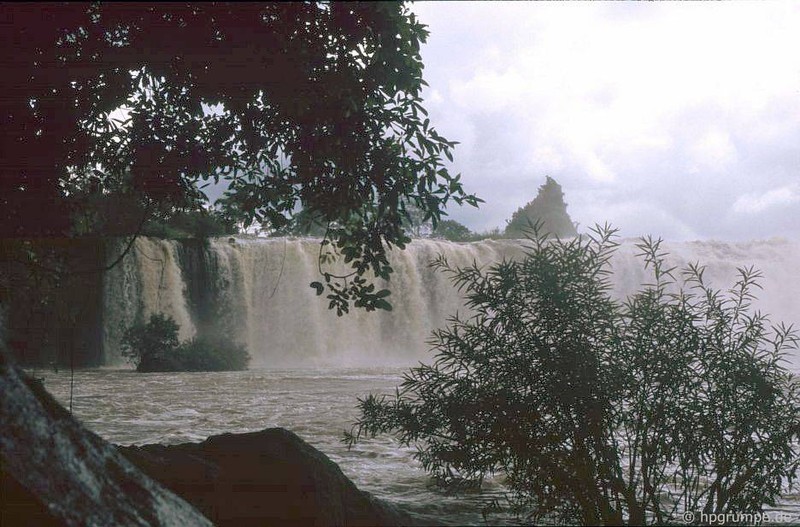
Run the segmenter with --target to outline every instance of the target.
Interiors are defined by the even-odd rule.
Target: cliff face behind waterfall
[[[393,312],[367,312],[355,309],[341,318],[328,308],[326,299],[318,297],[308,283],[320,279],[317,264],[319,250],[318,239],[211,239],[208,244],[142,238],[121,265],[106,274],[104,285],[103,345],[107,364],[120,364],[119,343],[125,327],[159,312],[172,316],[181,327],[181,338],[188,338],[199,332],[217,332],[234,336],[247,345],[253,358],[252,367],[287,367],[309,365],[360,365],[411,364],[427,358],[427,340],[432,330],[442,326],[455,312],[466,313],[460,298],[449,277],[430,268],[429,262],[442,253],[453,266],[468,266],[474,261],[481,265],[521,255],[523,242],[512,240],[492,240],[462,244],[430,240],[415,240],[403,251],[393,251],[392,260],[395,271],[390,284]],[[772,240],[740,243],[692,242],[664,244],[669,265],[681,267],[696,260],[707,266],[705,277],[714,287],[727,288],[734,285],[737,267],[754,265],[764,276],[755,306],[772,315],[772,322],[800,322],[800,282],[794,268],[800,260],[800,245],[795,242]],[[624,242],[612,260],[614,293],[622,298],[649,280],[633,240]]]

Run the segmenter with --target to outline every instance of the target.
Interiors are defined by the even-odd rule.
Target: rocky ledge
[[[113,446],[83,427],[36,382],[27,378],[16,368],[0,346],[0,525],[7,527],[23,525],[38,526],[203,526],[212,524],[192,506],[144,474],[120,454]]]
[[[416,522],[408,515],[358,489],[329,458],[292,433],[281,428],[252,433],[219,435],[200,443],[169,446],[115,447],[83,427],[38,384],[28,379],[14,366],[0,345],[0,525],[95,526],[117,525],[138,526],[210,526],[209,519],[220,526],[317,525],[410,525]]]
[[[168,446],[120,447],[122,453],[147,474],[189,502],[218,526],[260,526],[264,525],[299,526],[348,525],[352,526],[395,525],[409,525],[414,523],[410,516],[358,489],[328,457],[288,430],[273,427],[259,432],[212,436],[203,442]]]

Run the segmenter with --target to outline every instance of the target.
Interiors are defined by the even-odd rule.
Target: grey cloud
[[[800,237],[800,203],[786,202],[745,214],[733,207],[744,196],[760,196],[800,180],[800,92],[785,67],[800,69],[798,58],[788,53],[794,41],[787,41],[782,55],[744,57],[742,64],[767,65],[746,78],[748,90],[728,83],[739,78],[731,68],[733,57],[718,43],[732,35],[713,32],[749,24],[748,11],[753,9],[761,29],[777,24],[775,34],[790,39],[791,20],[800,20],[800,10],[784,3],[771,6],[724,6],[717,12],[701,6],[608,4],[568,6],[570,13],[581,14],[584,32],[612,23],[614,31],[630,31],[644,40],[630,43],[636,49],[649,49],[663,59],[692,61],[692,54],[674,57],[662,48],[679,43],[645,39],[664,16],[670,23],[653,33],[665,35],[688,14],[707,13],[721,22],[707,31],[716,48],[696,51],[708,62],[685,65],[686,76],[675,80],[675,90],[662,88],[653,94],[633,91],[608,71],[586,76],[571,63],[575,53],[569,51],[547,64],[548,72],[524,70],[525,61],[540,50],[560,51],[546,42],[556,15],[559,30],[569,31],[560,5],[514,4],[513,13],[506,4],[420,4],[420,20],[431,25],[431,42],[423,51],[427,78],[437,96],[428,100],[432,120],[447,138],[465,141],[457,150],[454,169],[462,173],[466,187],[486,200],[481,210],[451,209],[449,215],[478,231],[502,225],[515,209],[531,199],[547,174],[557,179],[564,189],[572,218],[584,225],[611,220],[628,236],[646,232],[674,239],[710,238],[729,239],[768,238],[772,236]],[[564,42],[592,43],[593,33],[577,39],[566,36]],[[768,18],[759,9],[782,9],[782,17]],[[627,75],[637,75],[631,63],[614,68]],[[647,72],[658,72],[653,64],[641,63]],[[564,77],[553,84],[545,75]],[[670,65],[676,72],[685,66],[680,62]],[[506,79],[515,85],[497,86]],[[553,86],[569,91],[559,94]],[[639,98],[631,107],[629,97]],[[713,77],[722,71],[729,77]]]

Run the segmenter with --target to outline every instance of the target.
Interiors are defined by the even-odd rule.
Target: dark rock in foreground
[[[7,527],[23,525],[50,526],[201,526],[212,525],[195,508],[145,475],[125,458],[111,445],[82,426],[37,383],[28,379],[11,364],[0,344],[0,525]]]
[[[213,436],[201,443],[191,443],[169,446],[120,447],[121,452],[146,473],[194,505],[217,525],[242,527],[270,525],[305,526],[349,525],[354,526],[377,525],[410,525],[414,523],[410,516],[358,489],[328,457],[288,430],[275,428],[259,432]]]
[[[49,526],[210,526],[209,518],[220,526],[282,525],[315,526],[413,525],[411,516],[357,488],[329,458],[291,432],[277,428],[253,433],[219,435],[197,444],[116,448],[83,427],[36,382],[26,378],[11,362],[0,347],[0,525],[7,527],[24,525]]]

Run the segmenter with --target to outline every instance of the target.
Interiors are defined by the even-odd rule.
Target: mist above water
[[[390,283],[393,312],[366,312],[357,308],[341,318],[328,308],[327,300],[316,296],[309,283],[320,279],[318,267],[319,239],[279,239],[217,238],[203,244],[140,238],[122,264],[110,271],[105,277],[104,347],[107,364],[120,364],[119,343],[125,328],[158,312],[172,316],[180,326],[182,339],[190,338],[199,331],[221,332],[246,344],[252,356],[251,367],[410,365],[429,358],[427,341],[432,330],[442,326],[457,312],[466,313],[460,295],[447,275],[430,268],[430,262],[442,253],[452,266],[485,265],[522,255],[524,240],[489,240],[465,244],[434,240],[414,240],[404,251],[392,251],[391,259],[395,271]],[[754,307],[771,315],[770,322],[800,322],[800,285],[795,268],[800,259],[800,244],[783,240],[727,243],[708,241],[663,244],[669,266],[680,268],[697,261],[706,266],[705,279],[713,286],[725,289],[733,286],[737,278],[737,267],[753,266],[764,273]],[[622,243],[612,261],[614,294],[622,299],[650,279],[632,239]],[[800,369],[800,358],[794,357],[792,369]]]

